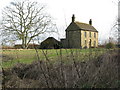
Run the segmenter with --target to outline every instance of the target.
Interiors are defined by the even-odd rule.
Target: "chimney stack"
[[[92,19],[90,19],[89,22],[90,25],[92,25]]]
[[[76,21],[75,20],[75,15],[73,14],[72,18],[72,22]]]

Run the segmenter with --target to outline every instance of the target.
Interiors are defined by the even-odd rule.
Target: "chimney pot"
[[[92,19],[90,19],[89,22],[90,25],[92,25]]]
[[[73,14],[72,18],[72,22],[76,21],[75,20],[75,15]]]

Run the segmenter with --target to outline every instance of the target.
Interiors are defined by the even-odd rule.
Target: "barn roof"
[[[41,43],[40,48],[46,49],[49,48],[50,49],[51,48],[60,48],[58,46],[62,45],[61,44],[61,42],[52,37],[49,37],[42,42]],[[58,47],[56,47],[56,46],[57,46]]]
[[[53,43],[60,42],[55,39],[56,38],[51,37],[49,37],[42,42],[40,43]]]

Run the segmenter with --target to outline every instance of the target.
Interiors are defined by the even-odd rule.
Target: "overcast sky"
[[[75,14],[75,20],[78,21],[86,23],[88,23],[91,18],[93,22],[93,26],[98,30],[99,34],[99,40],[103,40],[102,41],[108,38],[110,33],[110,31],[114,23],[117,18],[118,9],[117,4],[117,0],[35,0],[41,3],[41,2],[45,4],[46,4],[47,12],[54,18],[54,22],[56,23],[60,34],[59,38],[64,38],[65,36],[65,30],[67,26],[71,23],[71,20],[72,14]],[[1,12],[2,8],[9,4],[9,2],[14,1],[12,0],[1,0],[0,5],[0,15],[1,17]]]

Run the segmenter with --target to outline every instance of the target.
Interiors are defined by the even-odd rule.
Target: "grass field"
[[[98,49],[47,49],[43,50],[39,49],[37,51],[33,49],[27,49],[23,50],[19,49],[10,49],[12,50],[8,49],[0,51],[2,52],[2,67],[4,68],[8,68],[13,66],[17,63],[22,63],[29,64],[33,62],[33,61],[40,60],[50,60],[51,62],[54,61],[52,62],[59,60],[61,57],[63,60],[63,61],[68,63],[72,61],[69,60],[71,57],[72,54],[75,58],[75,60],[82,60],[80,61],[88,60],[88,58],[97,57],[102,54],[106,51],[106,49],[102,49],[98,48],[100,49],[96,48]]]

